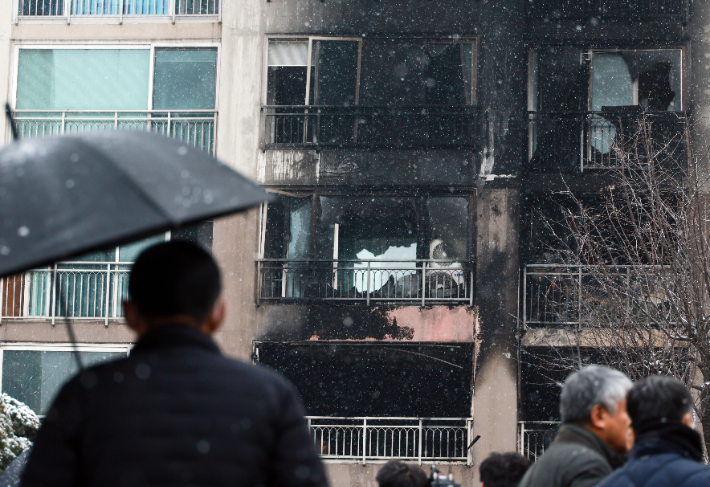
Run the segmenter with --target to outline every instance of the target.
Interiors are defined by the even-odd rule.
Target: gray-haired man
[[[570,375],[564,383],[560,401],[562,425],[553,443],[544,454],[527,472],[518,487],[592,487],[608,476],[617,465],[617,455],[628,452],[633,443],[629,417],[626,410],[626,394],[632,386],[631,380],[621,372],[607,367],[593,365],[584,368]]]

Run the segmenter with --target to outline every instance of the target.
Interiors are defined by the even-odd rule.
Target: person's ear
[[[694,425],[693,419],[691,413],[687,413],[683,416],[682,421],[682,423],[687,426],[693,429]]]
[[[123,305],[124,315],[126,322],[127,326],[134,331],[139,338],[146,332],[146,327],[144,321],[141,316],[136,307],[132,302],[128,301],[123,301]]]
[[[606,407],[600,404],[596,404],[592,409],[590,416],[590,422],[594,427],[602,430],[606,428],[608,420],[611,416],[609,412]]]
[[[207,318],[200,327],[203,332],[209,335],[214,334],[223,324],[226,314],[226,303],[223,299],[219,299],[215,305]]]

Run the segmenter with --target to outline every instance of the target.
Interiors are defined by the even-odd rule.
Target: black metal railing
[[[561,172],[580,171],[609,168],[618,165],[621,156],[632,152],[639,157],[644,157],[643,151],[636,150],[640,141],[664,145],[666,155],[683,158],[685,153],[685,141],[686,117],[683,112],[646,112],[638,110],[620,110],[578,113],[551,113],[529,112],[528,116],[529,144],[529,168],[533,170]],[[641,138],[640,130],[645,131]]]
[[[282,146],[376,148],[418,148],[475,147],[479,125],[478,108],[471,106],[438,106],[410,106],[388,107],[359,106],[347,107],[319,106],[262,106],[263,145],[267,147]]]
[[[445,260],[309,260],[287,259],[261,259],[257,261],[259,281],[258,298],[265,301],[297,300],[343,301],[371,303],[378,302],[410,302],[423,305],[434,302],[445,302],[473,305],[473,270],[471,264],[465,261]]]
[[[586,20],[594,18],[605,20],[642,20],[647,21],[651,20],[672,19],[682,20],[685,16],[687,11],[686,0],[584,0],[577,2],[570,2],[566,0],[531,0],[529,4],[529,16],[533,19]]]

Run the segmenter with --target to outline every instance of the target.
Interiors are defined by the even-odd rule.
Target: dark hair
[[[516,487],[532,462],[527,458],[515,452],[509,452],[507,453],[492,453],[479,465],[480,481],[487,487]]]
[[[652,421],[659,421],[680,423],[685,415],[692,411],[693,400],[689,391],[681,382],[674,378],[666,376],[654,375],[641,380],[632,387],[627,396],[627,411],[632,421],[632,427],[636,430],[645,423]]]
[[[426,487],[428,483],[428,478],[422,469],[417,466],[408,465],[403,462],[395,460],[390,460],[381,468],[376,477],[379,487]]]
[[[185,241],[170,241],[150,247],[141,253],[132,268],[129,281],[129,298],[141,314],[147,318],[164,317],[181,314],[189,315],[198,325],[208,316],[218,298],[221,291],[221,284],[219,268],[211,255],[198,245]]]

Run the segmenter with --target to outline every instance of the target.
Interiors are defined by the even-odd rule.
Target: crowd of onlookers
[[[685,487],[710,486],[710,468],[704,464],[703,440],[694,427],[693,399],[688,389],[676,379],[664,376],[651,376],[634,384],[625,374],[607,367],[592,365],[571,374],[564,383],[560,400],[561,426],[552,444],[534,464],[518,453],[493,453],[479,465],[481,487]],[[419,467],[392,460],[382,468],[376,477],[380,487],[423,487],[434,484]]]

